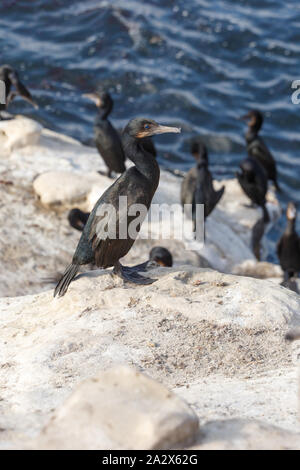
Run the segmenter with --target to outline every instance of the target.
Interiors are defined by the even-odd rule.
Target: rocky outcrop
[[[241,417],[262,419],[270,424],[297,430],[297,376],[293,353],[298,344],[287,345],[284,339],[286,331],[299,325],[300,296],[268,281],[221,274],[210,270],[190,267],[180,268],[157,268],[148,273],[158,280],[150,286],[123,285],[123,281],[108,271],[95,271],[81,275],[73,282],[64,298],[53,299],[53,291],[25,297],[0,299],[1,351],[0,377],[2,446],[19,442],[20,436],[25,441],[36,436],[47,423],[55,409],[59,408],[81,381],[97,375],[101,371],[124,364],[131,366],[166,385],[193,406],[203,425],[208,420]],[[249,395],[251,389],[256,392],[253,396]],[[136,389],[133,381],[132,392]]]

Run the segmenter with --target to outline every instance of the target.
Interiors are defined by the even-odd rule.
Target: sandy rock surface
[[[179,268],[158,268],[148,273],[159,280],[150,286],[124,286],[123,281],[106,271],[95,271],[81,275],[71,285],[66,295],[54,300],[52,291],[32,296],[0,299],[1,338],[5,337],[5,343],[1,345],[1,424],[3,442],[7,444],[36,436],[49,419],[53,411],[60,406],[80,381],[98,374],[100,370],[123,364],[131,365],[169,387],[186,400],[199,416],[201,426],[206,420],[242,417],[262,419],[268,423],[292,430],[299,430],[297,418],[297,377],[293,345],[287,345],[284,340],[285,331],[300,324],[300,296],[268,281],[221,274],[214,271],[190,267]],[[250,387],[257,392],[253,395],[249,392]]]

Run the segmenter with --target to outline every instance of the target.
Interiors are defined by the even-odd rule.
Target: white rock
[[[37,122],[23,116],[16,116],[15,118],[6,120],[0,120],[0,156],[3,155],[5,156],[14,150],[31,145],[35,145],[38,141],[42,130],[42,126]]]
[[[98,187],[103,187],[104,184],[108,185],[109,182],[108,178],[97,173],[87,173],[83,175],[76,173],[58,171],[56,172],[51,172],[43,173],[34,180],[33,187],[35,192],[44,206],[48,207],[65,209],[74,206],[80,207],[88,210],[87,205],[87,200],[90,193]]]
[[[128,367],[122,366],[103,372],[79,385],[70,397],[54,415],[33,447],[40,449],[154,449],[167,449],[177,446],[182,446],[193,442],[198,431],[198,419],[194,412],[180,399],[162,385],[137,371]]]

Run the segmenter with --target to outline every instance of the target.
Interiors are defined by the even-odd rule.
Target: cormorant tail
[[[54,296],[55,298],[57,294],[60,297],[64,295],[66,293],[69,286],[72,280],[73,280],[77,273],[79,269],[79,265],[75,264],[72,264],[68,266],[68,267],[61,278],[56,287],[54,291]]]

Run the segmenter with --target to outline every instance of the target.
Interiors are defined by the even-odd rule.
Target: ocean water
[[[189,151],[191,139],[200,136],[208,145],[212,171],[217,179],[233,177],[239,162],[246,155],[244,140],[245,124],[237,119],[250,108],[258,108],[265,114],[265,120],[262,135],[271,149],[278,164],[279,180],[284,192],[280,199],[284,206],[288,200],[300,201],[300,106],[292,103],[292,82],[300,78],[299,58],[300,48],[300,4],[295,0],[248,0],[147,0],[111,0],[2,0],[0,4],[0,37],[1,63],[9,63],[18,69],[23,80],[27,84],[39,105],[38,111],[22,100],[16,100],[9,109],[13,113],[22,113],[32,117],[51,129],[70,135],[88,144],[92,144],[95,107],[81,95],[100,85],[108,89],[114,98],[115,104],[111,118],[116,127],[122,128],[131,117],[144,115],[166,124],[182,126],[181,136],[160,136],[155,139],[159,152],[159,161],[164,167],[183,170],[189,169],[194,163]],[[270,259],[275,260],[275,244],[284,226],[284,216],[269,235],[271,246]]]

